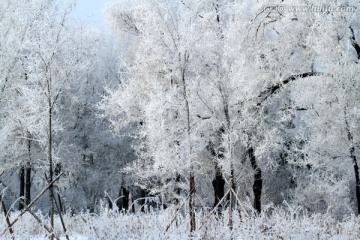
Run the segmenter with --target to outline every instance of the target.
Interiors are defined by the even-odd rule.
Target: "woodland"
[[[43,0],[0,0],[0,239],[275,239],[360,239],[360,174],[360,2],[353,0],[268,0],[118,0],[108,4],[104,10],[107,20],[106,27],[96,29],[84,23],[76,24],[70,16],[77,1]]]

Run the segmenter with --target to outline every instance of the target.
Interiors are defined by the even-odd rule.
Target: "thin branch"
[[[59,199],[59,205],[57,202],[55,197],[54,199],[55,205],[58,211],[61,222],[65,235],[66,239],[69,240],[70,240],[68,234],[67,235],[67,230],[65,224],[62,214],[62,210],[59,206],[60,202],[60,196]]]
[[[52,235],[54,234],[52,229],[42,222],[42,221],[36,214],[32,212],[30,208],[24,204],[24,208],[27,209],[23,212],[29,212],[34,218],[34,219],[40,223],[40,225],[42,225],[46,231]],[[55,239],[58,239],[56,236]]]
[[[358,43],[356,42],[354,30],[350,27],[351,35],[350,39],[351,43],[355,50],[357,54],[357,59],[360,60],[360,47]]]
[[[167,227],[165,231],[166,233],[174,221],[178,213],[182,208],[187,201],[187,200],[189,197],[191,193],[185,198],[182,204],[177,210],[170,223]]]
[[[11,226],[10,220],[8,214],[5,204],[2,198],[2,195],[0,195],[0,198],[1,206],[3,210],[4,215],[6,220],[6,222],[8,226],[7,230],[8,228],[10,233],[11,234],[15,233],[14,232],[12,227]]]
[[[42,190],[28,205],[23,204],[26,210],[21,212],[12,222],[9,227],[12,227],[26,211],[28,211],[33,204],[48,190],[50,186],[52,186],[54,182],[58,180],[62,174],[61,172],[57,177]],[[6,228],[2,234],[4,234],[7,229]]]
[[[282,81],[281,82],[269,87],[265,90],[260,93],[257,97],[259,99],[260,99],[257,104],[258,108],[259,107],[270,97],[276,94],[277,93],[284,87],[290,83],[296,81],[294,80],[303,79],[308,77],[324,75],[324,73],[320,72],[306,72],[304,73],[299,74],[295,75],[292,75]]]
[[[213,110],[208,106],[204,100],[203,100],[198,91],[196,93],[200,100],[204,105],[204,107],[205,105],[207,109],[208,107],[208,110],[212,113],[210,114],[215,115]]]
[[[221,200],[220,198],[220,200],[216,206],[210,211],[210,214],[214,213],[217,209],[219,206],[224,200],[230,192],[231,187],[230,189],[229,187],[229,189],[223,197]]]

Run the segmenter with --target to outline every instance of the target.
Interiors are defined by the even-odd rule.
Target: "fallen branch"
[[[214,208],[210,211],[209,215],[210,213],[210,215],[214,213],[215,209],[216,211],[219,206],[224,200],[230,192],[230,191],[229,189],[220,200],[216,206],[214,206]]]
[[[10,221],[7,211],[6,207],[2,198],[2,195],[0,195],[0,198],[1,206],[3,210],[4,215],[6,219],[6,224],[7,222],[8,228],[6,229],[9,229],[10,234],[11,234],[15,233],[13,232],[13,228],[10,225]]]
[[[42,190],[28,205],[25,204],[21,198],[21,200],[24,206],[25,210],[21,211],[21,212],[11,223],[8,228],[3,231],[2,236],[6,231],[6,230],[12,227],[20,218],[26,211],[29,211],[30,207],[46,192],[53,183],[59,179],[62,174],[61,172],[57,177]]]
[[[34,213],[31,210],[28,206],[24,205],[24,208],[27,210],[23,212],[27,212],[26,211],[28,212],[33,216],[35,220],[39,222],[44,228],[45,229],[52,235],[53,233],[52,229],[42,222],[40,218]],[[54,238],[58,239],[57,237]]]
[[[59,199],[59,204],[58,204],[55,198],[54,199],[55,204],[58,211],[62,226],[65,233],[65,236],[67,240],[70,240],[68,234],[67,235],[67,230],[64,222],[62,214],[61,207],[59,207],[59,205],[60,203],[61,204],[60,200],[60,196],[58,194]]]
[[[219,206],[224,200],[230,192],[231,186],[230,188],[226,193],[220,200],[216,206],[210,211],[210,214],[212,214]],[[239,177],[239,178],[235,180],[235,184],[237,184],[241,177]],[[224,178],[225,182],[230,186],[230,183],[226,180],[228,179]]]
[[[183,202],[182,204],[177,210],[169,225],[167,227],[165,231],[166,233],[174,221],[178,213],[182,208],[187,201],[188,197],[189,199],[190,193]]]
[[[249,215],[246,210],[243,206],[240,200],[234,190],[232,190],[233,193],[239,206],[241,206],[246,214],[247,214],[247,217],[249,217]],[[240,220],[241,218],[241,213],[239,207],[238,209],[239,214]]]

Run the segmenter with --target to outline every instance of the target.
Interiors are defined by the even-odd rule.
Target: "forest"
[[[360,239],[360,233],[360,2],[356,0],[133,0],[115,0],[105,7],[106,26],[96,29],[84,23],[74,23],[71,16],[77,2],[72,0],[0,0],[0,239]]]

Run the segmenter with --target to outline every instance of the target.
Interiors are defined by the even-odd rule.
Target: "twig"
[[[238,203],[238,205],[242,207],[244,211],[247,215],[249,218],[249,215],[246,210],[241,203],[241,202],[234,190],[232,188],[232,191]],[[241,217],[241,213],[239,207],[238,210],[240,219]]]
[[[67,231],[63,218],[61,209],[59,206],[60,203],[61,205],[60,195],[58,195],[59,202],[59,205],[57,202],[55,198],[54,199],[55,205],[58,211],[62,226],[65,233],[65,236],[67,240],[70,240],[68,234],[67,235]]]
[[[169,225],[167,227],[165,231],[166,233],[174,221],[178,213],[182,208],[186,202],[190,195],[190,193],[183,202],[182,204],[177,210]]]
[[[222,199],[220,199],[219,203],[214,207],[210,213],[211,214],[213,213],[222,202],[225,198],[230,192],[231,188],[232,190],[230,183],[226,180],[228,179],[224,178],[225,181],[230,187],[226,194],[224,195]],[[241,177],[237,177],[239,178],[235,180],[235,184],[239,181]],[[236,194],[235,195],[236,197]]]
[[[62,174],[61,172],[56,178],[41,191],[28,205],[24,204],[25,210],[26,208],[25,212],[24,209],[11,223],[8,228],[12,227],[26,211],[29,211],[30,207],[42,196],[55,181],[57,181]],[[5,233],[7,229],[5,229],[2,234],[4,234]]]
[[[225,198],[226,196],[227,198],[227,196],[230,192],[230,190],[228,190],[226,194],[221,198],[223,199],[220,199],[220,200],[216,206],[211,210],[209,214],[212,214],[216,209],[217,211],[218,206],[222,203]]]
[[[27,206],[27,207],[31,207],[40,197],[42,195],[51,187],[54,183],[55,182],[59,179],[62,174],[61,172],[53,181],[46,186],[46,188],[44,188],[42,192],[37,195]]]
[[[58,192],[58,197],[59,207],[61,212],[65,212],[64,211],[61,199],[60,195]]]
[[[50,227],[49,228],[46,224],[45,225],[42,221],[36,214],[32,212],[30,208],[28,206],[24,205],[24,208],[27,210],[23,212],[29,212],[34,218],[36,220],[41,224],[44,228],[45,229],[51,234],[53,234],[53,232]],[[54,238],[58,239],[57,237]]]
[[[5,219],[6,217],[6,222],[8,226],[7,230],[8,228],[10,233],[11,234],[15,233],[13,231],[13,229],[10,225],[10,221],[7,211],[6,207],[2,198],[2,195],[0,195],[0,199],[2,208],[4,213]]]

